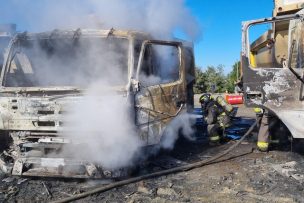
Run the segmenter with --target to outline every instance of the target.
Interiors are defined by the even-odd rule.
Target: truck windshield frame
[[[142,44],[136,70],[136,79],[140,81],[144,78],[149,81],[143,86],[150,86],[162,84],[167,84],[171,83],[180,82],[181,80],[181,76],[182,56],[182,52],[181,48],[182,44],[180,42],[176,41],[151,40],[147,40],[142,43]],[[171,68],[169,66],[173,64],[160,64],[156,65],[158,69],[154,73],[158,71],[165,71],[161,69],[167,68],[166,69],[165,73],[161,73],[157,75],[151,74],[146,75],[142,75],[144,60],[145,62],[145,56],[147,52],[149,52],[148,47],[149,46],[153,46],[151,45],[159,46],[159,48],[169,48],[176,49],[176,54],[175,58],[177,59],[174,64]],[[163,57],[166,57],[166,51],[162,53],[161,50],[154,50],[154,51],[155,56],[154,57],[159,59]],[[162,76],[166,76],[168,78],[163,78]],[[176,71],[173,67],[177,67]],[[172,69],[170,74],[170,72],[168,69]],[[171,59],[174,59],[173,55]],[[169,77],[172,76],[174,77]],[[146,78],[149,77],[151,78]]]
[[[55,87],[68,86],[85,88],[92,83],[101,80],[107,79],[110,86],[118,86],[127,85],[129,76],[130,44],[130,39],[126,37],[114,36],[92,36],[82,35],[75,38],[72,36],[59,35],[54,37],[44,38],[40,38],[36,36],[24,37],[17,35],[11,42],[8,54],[4,63],[1,75],[1,83],[3,87]]]
[[[250,45],[251,45],[250,42],[249,30],[252,26],[257,25],[279,22],[304,18],[304,16],[299,14],[292,14],[290,15],[280,16],[276,17],[272,17],[255,20],[243,22],[242,29],[242,55],[245,56],[248,61],[248,68],[250,68],[252,70],[257,71],[262,68],[269,69],[269,67],[260,67],[258,66],[256,67],[252,66],[252,64],[250,60],[250,50],[251,52]],[[271,68],[281,68],[279,67],[270,67]],[[287,59],[288,60],[289,60],[289,55]],[[288,65],[288,61],[287,62]]]

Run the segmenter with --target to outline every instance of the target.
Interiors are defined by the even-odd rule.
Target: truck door
[[[136,77],[139,82],[139,92],[135,95],[136,117],[136,124],[140,131],[141,138],[145,141],[147,145],[150,145],[159,143],[164,130],[173,118],[186,108],[186,95],[185,70],[183,57],[183,48],[181,44],[176,42],[158,41],[145,41],[142,46],[137,69]]]
[[[304,119],[303,86],[303,71],[304,63],[302,63],[304,54],[303,49],[303,23],[301,15],[290,15],[278,17],[247,22],[243,23],[243,30],[242,59],[244,94],[246,106],[266,108],[279,117],[289,129],[295,138],[304,138],[304,128],[302,127]],[[270,30],[253,42],[249,38],[255,34],[249,31],[250,27],[266,23],[270,24]]]

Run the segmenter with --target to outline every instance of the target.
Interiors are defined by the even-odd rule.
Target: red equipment
[[[243,104],[243,96],[241,95],[226,95],[226,100],[229,104],[233,105],[238,104]]]

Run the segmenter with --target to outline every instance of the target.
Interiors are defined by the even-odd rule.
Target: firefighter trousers
[[[257,145],[259,150],[263,151],[267,151],[269,146],[269,144],[270,138],[269,140],[270,133],[269,135],[270,116],[266,110],[262,116],[262,118],[260,122],[260,126],[258,134],[258,140]]]

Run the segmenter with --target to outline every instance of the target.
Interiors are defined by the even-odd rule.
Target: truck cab
[[[134,31],[114,30],[55,30],[50,32],[36,33],[21,33],[14,36],[11,41],[5,57],[0,78],[0,131],[2,137],[9,137],[2,160],[5,165],[1,168],[5,171],[14,175],[66,177],[82,178],[111,176],[116,173],[105,172],[105,167],[99,164],[61,153],[67,146],[73,150],[79,151],[80,147],[74,146],[75,140],[68,139],[61,134],[65,129],[65,116],[69,110],[67,106],[81,102],[88,94],[86,90],[90,84],[97,82],[102,78],[107,81],[106,87],[101,84],[100,88],[120,98],[122,104],[126,103],[129,107],[128,114],[137,133],[137,137],[141,140],[141,146],[145,147],[159,144],[166,129],[175,117],[190,110],[193,106],[194,61],[192,45],[182,41],[174,41],[158,40],[145,33]],[[105,95],[97,95],[96,100],[103,99]],[[114,125],[129,125],[125,123],[117,123]],[[70,171],[71,166],[79,170]],[[85,133],[89,134],[91,129],[87,129]],[[103,142],[97,138],[96,142]],[[103,128],[103,123],[98,127]],[[107,108],[113,108],[110,104]],[[84,146],[86,141],[82,139]],[[73,132],[76,136],[78,132]],[[112,136],[110,132],[107,136]]]

